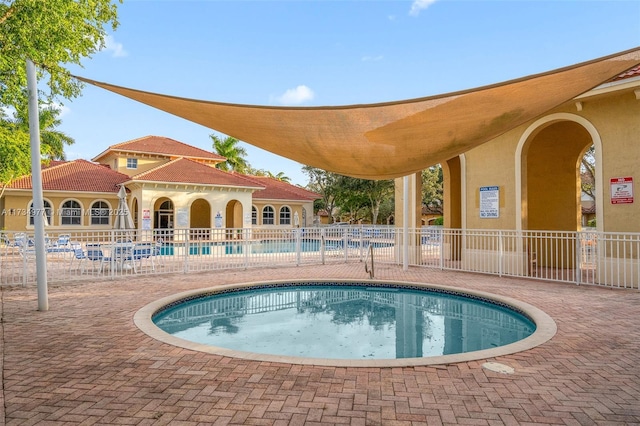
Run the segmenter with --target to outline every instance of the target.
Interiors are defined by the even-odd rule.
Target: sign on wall
[[[480,187],[480,218],[499,218],[499,186],[488,186],[486,187]]]
[[[633,203],[633,177],[618,177],[616,178],[611,178],[610,182],[611,204],[622,204]]]
[[[143,209],[142,212],[142,229],[146,230],[150,230],[151,228],[151,219],[150,210],[148,209]]]

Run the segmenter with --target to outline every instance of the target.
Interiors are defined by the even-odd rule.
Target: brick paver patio
[[[473,425],[532,424],[612,425],[640,424],[640,291],[620,290],[415,268],[405,272],[401,267],[376,266],[376,279],[425,282],[475,289],[516,298],[541,308],[555,319],[559,331],[552,340],[531,350],[493,359],[431,367],[381,368],[350,368],[305,366],[234,359],[178,348],[154,340],[138,330],[132,320],[134,313],[149,302],[180,291],[229,283],[292,278],[367,278],[361,263],[163,276],[148,276],[124,280],[49,286],[50,311],[37,312],[36,288],[2,288],[0,365],[2,369],[1,421],[8,425],[37,424],[146,424],[196,425],[225,424],[290,425],[410,425],[469,424]],[[515,369],[514,374],[503,374],[482,368],[485,361],[499,362]]]

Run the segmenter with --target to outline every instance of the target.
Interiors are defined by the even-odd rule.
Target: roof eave
[[[610,82],[602,84],[591,90],[574,98],[576,100],[581,100],[589,98],[596,96],[599,96],[611,93],[616,92],[634,89],[640,89],[640,76],[638,76]],[[640,97],[640,92],[635,95]]]
[[[245,190],[250,190],[255,191],[264,189],[264,187],[259,187],[239,185],[212,184],[210,183],[184,182],[165,181],[147,180],[143,180],[135,179],[127,183],[136,184],[166,185],[191,186],[201,186],[215,188],[226,188],[230,189],[233,188]]]

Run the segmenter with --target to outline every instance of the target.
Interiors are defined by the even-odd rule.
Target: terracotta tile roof
[[[253,194],[253,199],[270,200],[268,199],[287,200],[304,200],[311,201],[322,198],[321,195],[297,186],[266,176],[245,176],[248,178],[260,184],[265,188],[263,190],[257,191]]]
[[[117,193],[119,189],[119,184],[131,180],[128,176],[113,170],[103,165],[90,162],[86,160],[79,159],[49,166],[42,169],[42,180],[43,190],[48,191],[69,191],[92,192],[110,192]],[[32,189],[32,182],[31,175],[27,175],[15,180],[12,184],[8,186],[8,189]]]
[[[173,157],[187,157],[212,160],[220,161],[224,161],[225,158],[217,154],[175,140],[170,138],[158,136],[147,136],[113,145],[112,145],[93,159],[94,162],[111,151],[157,154]]]
[[[210,166],[185,158],[178,158],[148,171],[136,175],[131,178],[133,180],[166,182],[209,185],[238,186],[243,187],[262,188],[262,185],[254,181],[247,179],[245,175],[226,172]]]
[[[618,81],[628,78],[636,77],[640,77],[640,66],[636,66],[628,71],[617,76],[610,80],[611,82]]]

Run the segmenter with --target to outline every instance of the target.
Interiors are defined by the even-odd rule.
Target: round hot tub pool
[[[191,349],[228,356],[268,361],[305,364],[355,366],[429,365],[483,359],[526,350],[549,340],[556,332],[555,322],[539,309],[516,300],[481,292],[405,282],[337,280],[305,280],[236,284],[184,293],[165,298],[146,306],[136,313],[135,322],[147,334],[164,342]]]

